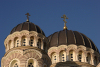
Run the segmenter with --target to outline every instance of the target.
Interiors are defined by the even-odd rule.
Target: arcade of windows
[[[59,56],[58,56],[58,54],[54,53],[51,54],[52,65],[53,63],[56,63],[56,62],[66,62],[67,60],[69,60],[69,61],[75,61],[75,52],[74,51],[69,51],[68,59],[66,55],[66,52],[63,51],[59,53]],[[83,59],[82,55],[84,55],[82,54],[82,51],[79,52],[77,56],[78,57],[78,60],[79,62],[83,62],[82,59]],[[91,54],[89,53],[87,54],[87,57],[86,57],[86,62],[90,64],[91,61]],[[94,65],[97,65],[97,57],[96,56],[94,57],[94,61],[93,62],[94,62]],[[58,57],[59,57],[59,61],[58,61]],[[67,59],[66,58],[67,58]],[[84,62],[85,62],[85,61]]]
[[[14,40],[14,44],[13,46],[13,41],[10,40],[8,43],[8,46],[6,43],[6,51],[12,48],[20,46],[25,46],[29,43],[29,46],[36,46],[41,49],[42,47],[43,49],[43,50],[47,51],[46,42],[42,42],[42,40],[40,39],[37,40],[37,45],[34,44],[34,38],[35,37],[31,36],[29,41],[28,43],[27,39],[24,35],[21,39],[21,42],[18,37],[15,37]],[[20,43],[21,43],[21,44],[20,45]]]

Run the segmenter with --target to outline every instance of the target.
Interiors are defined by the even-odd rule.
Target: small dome
[[[99,52],[97,48],[93,42],[92,41],[92,40],[87,37],[83,34],[76,31],[68,30],[61,30],[61,31],[53,33],[53,34],[48,37],[50,46],[49,47],[57,46],[65,44],[66,45],[74,44],[78,46],[80,45],[84,45],[83,46],[91,48],[96,51]]]
[[[33,23],[29,22],[24,22],[20,24],[19,24],[11,30],[10,34],[11,34],[17,31],[27,30],[30,31],[37,31],[35,32],[40,33],[44,35],[45,36],[44,32],[41,30],[41,28]]]

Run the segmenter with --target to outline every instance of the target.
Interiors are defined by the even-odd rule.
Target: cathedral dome
[[[27,30],[30,31],[37,31],[35,32],[40,33],[44,35],[45,36],[44,32],[41,30],[41,28],[33,23],[29,22],[24,22],[22,23],[21,23],[16,26],[11,30],[10,34],[11,34],[17,31]]]
[[[65,44],[66,45],[74,44],[78,46],[82,45],[89,48],[93,49],[93,50],[98,52],[99,53],[98,49],[97,48],[94,43],[93,43],[91,39],[90,39],[86,36],[83,34],[76,31],[69,30],[65,29],[67,30],[62,30],[58,32],[53,33],[53,34],[48,37],[50,46],[51,47],[63,45]]]

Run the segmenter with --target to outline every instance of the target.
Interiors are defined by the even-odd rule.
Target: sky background
[[[28,12],[31,15],[29,20],[40,27],[44,32],[46,36],[48,36],[53,33],[58,31],[63,30],[64,23],[62,18],[60,17],[65,14],[70,19],[67,19],[67,24],[66,24],[69,30],[77,31],[84,34],[92,40],[95,44],[99,50],[100,52],[100,0],[0,0],[0,46],[0,59],[4,56],[5,52],[4,42],[5,38],[9,35],[10,31],[17,25],[20,23],[27,21],[25,20],[27,19],[25,14]]]

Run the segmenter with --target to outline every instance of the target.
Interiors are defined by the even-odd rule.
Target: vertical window
[[[33,46],[34,41],[34,37],[32,35],[30,38],[30,44],[29,42],[30,46]]]
[[[78,58],[78,59],[81,63],[81,55],[79,53]]]
[[[69,50],[69,55],[70,61],[73,61],[74,57],[73,59],[74,56],[72,55],[74,54],[72,50],[70,52]]]
[[[90,64],[91,58],[90,52],[89,54],[88,52],[86,59],[89,64]]]
[[[78,55],[78,59],[80,63],[82,60],[82,51],[79,51]]]
[[[19,45],[19,41],[17,36],[14,40],[14,47],[18,47]]]
[[[35,62],[33,59],[29,59],[28,62],[28,63],[27,67],[36,67],[36,63]]]
[[[25,36],[23,36],[21,40],[22,46],[26,46],[26,41],[27,41]]]
[[[41,48],[41,39],[38,39],[37,46],[39,48]]]
[[[19,40],[17,40],[17,48],[19,44]]]
[[[60,61],[63,62],[67,61],[66,60],[66,52],[65,51],[61,51],[59,57],[60,57]]]
[[[62,61],[64,62],[65,61],[64,58],[64,54],[62,54]]]
[[[69,54],[71,55],[71,61],[73,61],[73,54]]]
[[[57,59],[56,53],[52,53],[51,57],[52,59],[52,63],[56,63]]]
[[[33,44],[33,39],[31,39],[30,42],[30,46],[34,45]]]
[[[26,39],[24,37],[22,44],[22,46],[25,46],[26,44]]]

